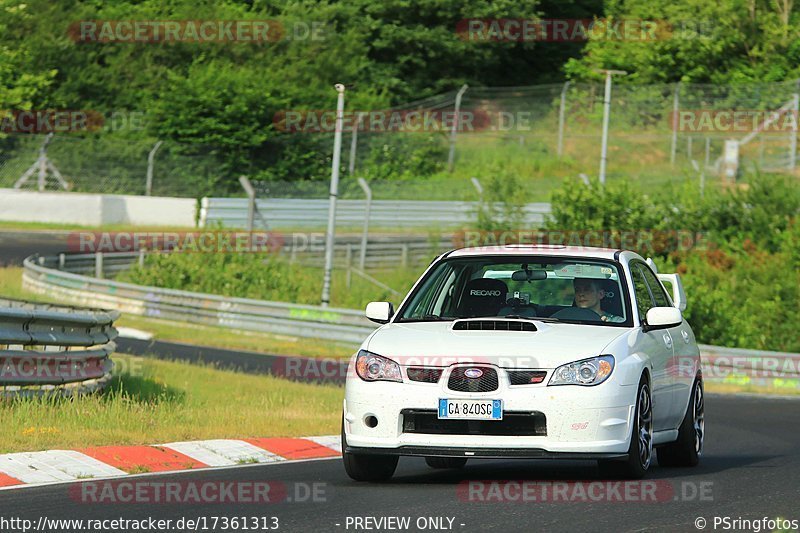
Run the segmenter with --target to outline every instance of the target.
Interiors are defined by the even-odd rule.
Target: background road
[[[674,497],[658,502],[487,503],[462,501],[456,494],[461,482],[469,480],[548,480],[589,481],[598,479],[593,462],[501,461],[471,461],[463,471],[432,471],[419,459],[402,458],[392,482],[375,485],[356,483],[348,479],[339,460],[248,466],[225,470],[203,471],[155,477],[139,477],[139,481],[280,481],[293,488],[293,483],[323,483],[325,501],[266,505],[248,503],[226,504],[82,504],[70,497],[69,484],[0,492],[0,517],[20,517],[36,520],[43,514],[49,518],[171,518],[207,516],[278,516],[282,531],[346,531],[347,516],[410,516],[413,523],[420,516],[455,517],[453,531],[544,531],[696,531],[695,519],[701,516],[709,520],[706,530],[713,531],[713,516],[800,519],[797,502],[800,491],[800,403],[793,400],[713,396],[706,397],[706,453],[698,469],[653,469],[648,479],[674,488]],[[702,502],[698,487],[705,487],[705,498]],[[690,501],[679,501],[684,492]]]
[[[49,255],[67,251],[68,245],[67,239],[70,232],[57,230],[47,231],[17,230],[0,230],[0,267],[9,266],[22,266],[24,259],[33,254]]]

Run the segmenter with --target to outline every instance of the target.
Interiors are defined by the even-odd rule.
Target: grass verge
[[[115,355],[114,360],[121,371],[103,393],[70,399],[52,397],[0,401],[0,418],[3,422],[0,453],[54,449],[73,449],[87,446],[153,444],[184,440],[221,438],[284,437],[335,434],[339,431],[343,391],[341,387],[304,384],[263,376],[252,376],[195,365],[127,356]]]

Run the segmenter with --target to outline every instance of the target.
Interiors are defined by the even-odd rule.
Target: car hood
[[[370,338],[365,349],[369,351],[392,359],[404,366],[448,366],[455,363],[490,363],[506,368],[532,368],[551,369],[570,362],[600,355],[603,349],[616,338],[629,332],[629,328],[587,325],[546,323],[534,321],[537,331],[514,331],[452,330],[453,322],[432,322],[390,323],[379,328]]]

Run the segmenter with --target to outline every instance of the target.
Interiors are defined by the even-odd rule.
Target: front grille
[[[405,409],[400,412],[403,416],[403,433],[461,435],[518,436],[547,436],[546,418],[544,414],[538,411],[518,412],[504,412],[502,420],[445,420],[438,419],[436,410],[425,410]]]
[[[407,369],[408,378],[412,381],[430,383],[437,383],[443,373],[443,369],[437,368],[412,367]]]
[[[466,366],[454,368],[449,377],[448,386],[450,390],[461,392],[490,392],[498,389],[498,375],[495,369],[490,367],[470,367]],[[476,378],[467,377],[465,371],[475,368],[480,369],[483,373],[480,377]]]
[[[526,321],[500,320],[463,320],[455,322],[452,329],[457,331],[468,330],[487,330],[510,331],[528,331],[533,332],[538,331],[533,323]]]
[[[547,373],[546,371],[530,370],[507,370],[511,386],[512,385],[526,385],[537,384],[543,382]]]

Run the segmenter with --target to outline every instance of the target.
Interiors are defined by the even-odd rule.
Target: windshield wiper
[[[511,314],[509,315],[505,315],[504,318],[518,319],[531,320],[535,320],[545,322],[560,322],[560,320],[555,318],[547,317],[536,317],[524,316],[516,314]]]
[[[450,321],[454,319],[439,316],[437,315],[429,314],[423,316],[419,318],[403,318],[398,320],[398,322],[414,322],[435,321]]]

